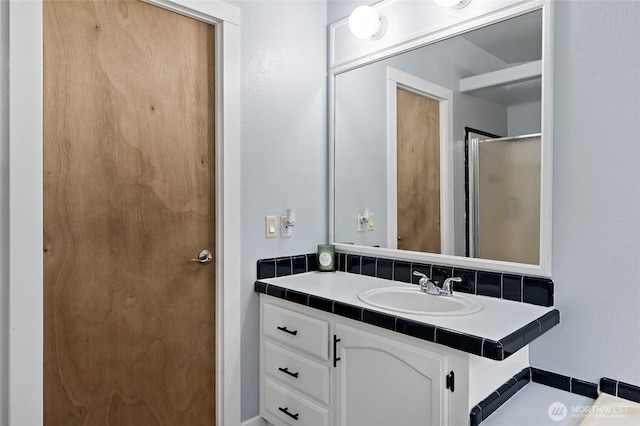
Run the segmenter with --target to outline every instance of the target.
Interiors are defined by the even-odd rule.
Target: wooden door
[[[44,7],[44,424],[49,426],[206,425],[215,424],[215,252],[209,265],[190,261],[203,249],[215,250],[214,97],[214,27],[138,1],[97,1],[45,1]]]
[[[440,121],[438,101],[403,89],[397,88],[397,221],[398,249],[434,253],[441,253],[440,216]]]

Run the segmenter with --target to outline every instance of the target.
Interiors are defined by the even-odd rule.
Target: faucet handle
[[[413,275],[422,278],[427,279],[431,279],[426,275],[418,271],[413,271]]]
[[[440,290],[437,286],[428,276],[423,273],[414,270],[413,275],[420,277],[419,283],[421,291],[430,294],[439,294]]]
[[[419,284],[422,285],[428,285],[426,284],[432,280],[425,274],[418,271],[413,271],[413,275],[416,276],[420,277]]]
[[[460,283],[464,280],[460,277],[452,277],[445,279],[445,280],[443,284],[442,290],[447,293],[449,294],[453,294],[452,283],[456,282]]]

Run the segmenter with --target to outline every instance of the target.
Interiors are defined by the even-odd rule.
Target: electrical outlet
[[[265,237],[268,238],[276,238],[277,236],[277,217],[274,215],[270,216],[265,216]]]
[[[369,220],[367,224],[367,231],[373,231],[374,229],[375,218],[375,214],[374,213],[370,213],[369,216]]]
[[[281,216],[281,224],[280,222],[281,236],[283,238],[287,238],[292,236],[292,226],[286,226],[287,216]]]

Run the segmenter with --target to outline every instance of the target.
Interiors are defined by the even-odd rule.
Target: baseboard
[[[241,423],[241,426],[268,426],[268,423],[264,419],[259,416],[257,416],[253,418],[245,421]]]

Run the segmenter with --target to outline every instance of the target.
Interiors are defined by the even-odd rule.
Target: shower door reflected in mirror
[[[468,132],[469,195],[468,200],[469,219],[467,236],[469,240],[470,256],[494,260],[533,264],[539,263],[540,207],[540,179],[541,173],[540,134],[502,138],[491,138]]]

